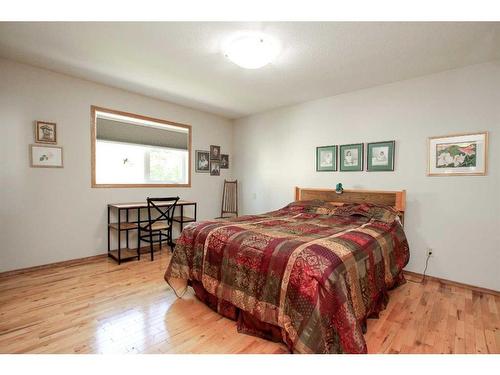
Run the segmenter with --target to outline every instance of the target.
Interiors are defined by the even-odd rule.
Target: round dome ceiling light
[[[224,53],[226,57],[239,66],[248,69],[258,69],[268,64],[276,58],[279,52],[280,48],[278,41],[265,34],[259,33],[244,33],[234,37],[227,42],[224,48]]]

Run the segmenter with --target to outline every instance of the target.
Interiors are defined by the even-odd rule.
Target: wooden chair
[[[221,210],[221,215],[217,218],[227,218],[227,214],[238,216],[238,191],[237,186],[238,188],[237,180],[231,181],[224,180],[224,185],[223,190]]]
[[[172,238],[172,229],[173,217],[177,202],[180,197],[170,197],[166,198],[147,198],[148,207],[148,221],[142,226],[139,222],[138,229],[138,249],[140,249],[141,240],[150,244],[151,261],[153,261],[153,243],[159,243],[160,249],[164,238],[173,251],[175,245]],[[154,219],[152,213],[152,212],[160,215]],[[145,232],[145,234],[141,234],[141,232]]]

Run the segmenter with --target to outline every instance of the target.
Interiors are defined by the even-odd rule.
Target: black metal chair
[[[173,251],[175,245],[172,236],[172,229],[173,217],[177,202],[180,197],[168,197],[166,198],[147,198],[148,208],[148,220],[145,225],[138,224],[138,250],[142,241],[150,243],[151,261],[154,259],[153,252],[153,243],[159,243],[160,251],[164,238]],[[153,219],[153,214],[158,214],[159,216]],[[145,235],[141,233],[145,231]]]

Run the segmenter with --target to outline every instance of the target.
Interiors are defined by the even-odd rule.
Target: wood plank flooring
[[[287,353],[284,345],[237,333],[235,323],[218,315],[196,299],[191,291],[182,299],[178,299],[162,278],[169,258],[169,250],[163,250],[152,263],[146,255],[139,261],[133,261],[118,265],[110,259],[102,258],[39,269],[16,275],[0,275],[0,353]],[[370,353],[500,353],[500,297],[438,282],[432,279],[424,284],[408,283],[391,292],[391,299],[387,309],[381,313],[380,319],[369,319],[366,337]]]

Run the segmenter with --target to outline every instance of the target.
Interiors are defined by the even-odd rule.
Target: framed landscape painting
[[[384,142],[375,142],[367,144],[367,171],[394,171],[395,142],[396,141],[386,141]]]
[[[337,171],[337,146],[322,146],[316,148],[316,171]]]
[[[488,132],[480,132],[478,133],[473,133],[434,137],[429,138],[428,145],[428,176],[434,176],[473,175],[486,175],[487,169]]]
[[[358,144],[354,144],[344,145],[339,146],[340,171],[363,171],[364,152],[363,142]]]

